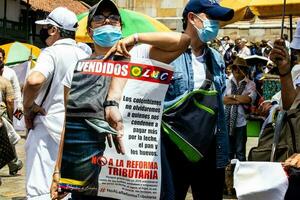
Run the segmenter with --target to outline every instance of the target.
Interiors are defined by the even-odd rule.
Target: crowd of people
[[[1,135],[6,134],[10,137],[10,144],[14,151],[14,159],[8,163],[9,173],[14,176],[24,165],[16,154],[15,146],[20,138],[11,125],[14,112],[23,112],[28,133],[25,146],[26,158],[26,187],[27,199],[72,199],[76,200],[87,199],[105,199],[101,197],[97,197],[95,191],[87,189],[80,192],[73,191],[69,194],[60,191],[59,186],[60,177],[81,171],[77,178],[97,188],[101,167],[90,162],[91,156],[103,156],[106,140],[113,140],[117,153],[124,154],[126,147],[123,142],[124,128],[122,118],[118,108],[126,80],[121,78],[78,73],[77,63],[84,60],[117,60],[121,57],[132,61],[139,58],[152,59],[171,65],[174,71],[173,78],[167,91],[164,103],[164,109],[171,107],[187,93],[203,87],[206,79],[210,78],[217,92],[217,116],[212,140],[207,143],[208,154],[198,162],[191,162],[177,145],[161,132],[161,157],[162,175],[160,179],[162,185],[160,199],[173,199],[184,200],[190,187],[194,199],[222,199],[225,179],[225,169],[231,159],[246,161],[247,123],[247,115],[251,112],[254,104],[257,108],[254,113],[262,119],[267,119],[273,108],[289,110],[294,101],[298,99],[300,78],[297,65],[300,61],[300,23],[298,23],[296,33],[291,43],[285,38],[274,41],[263,40],[259,43],[248,42],[245,38],[236,38],[234,42],[228,35],[216,40],[219,29],[219,21],[229,21],[235,13],[232,9],[223,7],[214,1],[204,0],[189,0],[183,11],[183,33],[170,32],[160,33],[137,33],[122,39],[122,18],[116,4],[111,0],[101,0],[89,10],[87,32],[93,41],[92,50],[87,45],[75,42],[75,33],[78,26],[76,15],[71,11],[62,7],[55,8],[44,20],[35,21],[41,26],[40,39],[47,46],[41,53],[25,82],[23,96],[13,70],[4,65],[5,52],[0,48],[0,117]],[[281,91],[269,100],[263,99],[261,79],[264,73],[276,75],[281,85]],[[285,161],[285,167],[300,167],[299,155],[295,155]],[[248,58],[253,55],[262,56],[257,63],[250,63]],[[86,158],[70,159],[84,151]],[[76,144],[76,152],[68,150]],[[67,170],[61,163],[68,164]],[[16,100],[17,108],[13,108]]]

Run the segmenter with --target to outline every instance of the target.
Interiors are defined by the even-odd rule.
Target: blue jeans
[[[234,132],[232,136],[229,136],[230,142],[230,159],[234,159],[235,158],[239,160],[240,161],[246,161],[246,150],[247,134],[247,130],[246,126],[241,126],[243,127],[238,127],[234,128]]]
[[[74,180],[74,184],[72,183],[64,183],[62,180],[62,187],[70,191],[79,192],[83,192],[87,195],[97,195],[98,187],[98,176],[101,170],[101,166],[97,162],[93,162],[93,159],[97,158],[101,158],[105,149],[105,133],[99,133],[89,126],[86,121],[82,118],[72,119],[74,118],[67,118],[66,123],[64,143],[63,152],[61,172],[61,178],[66,179]],[[77,185],[76,181],[80,181],[82,184]]]

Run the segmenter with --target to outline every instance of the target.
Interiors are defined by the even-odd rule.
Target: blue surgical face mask
[[[121,27],[109,25],[106,25],[93,29],[93,39],[97,45],[98,45],[102,47],[112,47],[117,41],[121,39],[122,34],[121,31]]]
[[[198,28],[194,25],[197,31],[199,39],[203,42],[205,43],[214,39],[215,39],[218,34],[219,28],[219,22],[215,20],[211,20],[205,19],[200,18],[198,15],[194,15],[197,16],[203,23],[203,28]]]

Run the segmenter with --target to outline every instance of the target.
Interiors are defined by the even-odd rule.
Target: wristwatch
[[[110,106],[115,106],[119,107],[119,103],[117,101],[113,100],[105,100],[103,104],[103,106],[104,108]]]

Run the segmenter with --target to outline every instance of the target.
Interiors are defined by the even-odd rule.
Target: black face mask
[[[4,63],[1,59],[0,62],[0,70],[4,67]]]
[[[48,34],[48,30],[50,29],[47,28],[42,28],[40,31],[40,40],[47,46],[46,40],[47,40],[50,35]]]

